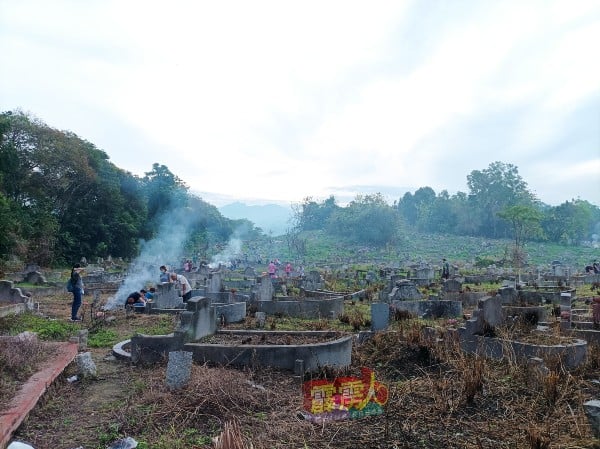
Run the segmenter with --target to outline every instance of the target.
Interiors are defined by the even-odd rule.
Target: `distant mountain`
[[[240,202],[234,202],[218,208],[222,215],[231,219],[247,219],[254,223],[256,227],[260,227],[265,233],[272,233],[275,235],[281,235],[285,233],[290,224],[289,223],[292,216],[292,211],[290,207],[286,207],[276,204],[250,205]]]

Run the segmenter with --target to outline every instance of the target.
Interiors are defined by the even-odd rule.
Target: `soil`
[[[308,380],[295,378],[291,373],[259,368],[251,370],[193,365],[190,383],[181,390],[170,391],[164,383],[166,366],[142,367],[114,359],[110,350],[90,348],[97,370],[97,378],[70,383],[66,379],[77,372],[75,366],[69,366],[62,377],[55,382],[14,436],[38,449],[103,449],[121,438],[132,437],[138,442],[138,449],[214,448],[212,440],[230,423],[237,423],[247,448],[309,448],[355,449],[360,447],[385,449],[426,448],[506,449],[511,448],[600,448],[598,441],[593,439],[582,406],[583,401],[600,398],[600,354],[596,351],[588,365],[574,373],[566,373],[557,368],[552,379],[536,376],[519,364],[484,361],[468,357],[443,342],[436,347],[427,347],[414,333],[414,324],[398,323],[395,333],[382,333],[354,350],[352,368],[338,372],[324,371],[313,376],[330,378],[341,375],[358,375],[361,365],[375,370],[377,380],[388,386],[390,397],[382,415],[360,419],[313,424],[300,418],[298,412],[303,409],[302,382]],[[138,328],[150,326],[157,316],[117,312],[113,321],[93,322],[87,317],[81,324],[82,328],[105,327],[128,339]],[[63,299],[39,299],[41,311],[50,316],[68,319],[68,303]]]

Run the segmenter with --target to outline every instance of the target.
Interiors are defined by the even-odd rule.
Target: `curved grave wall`
[[[331,341],[311,344],[261,345],[246,344],[240,345],[206,344],[193,342],[184,345],[184,350],[192,352],[194,361],[201,363],[214,363],[220,365],[272,367],[294,371],[297,375],[316,371],[324,367],[345,367],[351,365],[352,336],[344,336]],[[314,332],[306,333],[284,332],[293,340],[294,336],[302,335],[315,334]],[[272,332],[250,331],[253,336],[273,334]],[[248,335],[248,332],[241,331],[235,333],[241,336]]]
[[[334,298],[312,299],[284,300],[265,300],[257,301],[256,304],[259,312],[263,312],[269,315],[281,315],[298,318],[313,319],[325,318],[330,319],[334,319],[344,313],[344,296],[339,296]]]

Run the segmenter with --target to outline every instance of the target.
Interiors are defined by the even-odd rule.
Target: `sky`
[[[69,130],[104,151],[115,165],[142,177],[156,163],[165,165],[197,194],[218,207],[231,201],[297,203],[309,196],[318,201],[334,195],[340,205],[359,194],[381,193],[391,202],[421,187],[468,193],[467,177],[473,170],[485,170],[495,161],[514,165],[532,193],[545,204],[556,205],[578,198],[600,206],[600,0],[527,0],[311,1],[274,1],[0,0],[0,111],[21,109],[56,129]]]

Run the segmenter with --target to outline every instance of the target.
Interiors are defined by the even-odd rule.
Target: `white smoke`
[[[217,268],[222,265],[229,267],[231,264],[231,260],[238,258],[241,252],[242,242],[240,238],[235,236],[228,241],[227,245],[224,250],[213,256],[209,265],[210,268]],[[235,232],[234,235],[238,235]]]
[[[122,306],[130,293],[155,284],[159,283],[160,266],[179,261],[183,253],[183,245],[188,237],[191,221],[186,213],[187,209],[177,209],[164,215],[156,237],[152,240],[140,242],[140,254],[130,265],[123,283],[114,296],[109,299],[103,309],[110,310]]]

